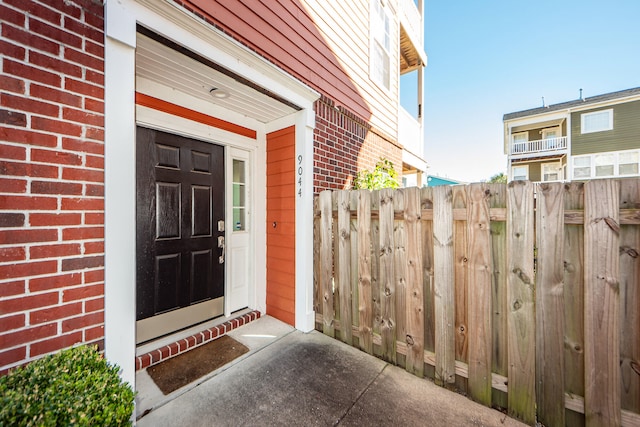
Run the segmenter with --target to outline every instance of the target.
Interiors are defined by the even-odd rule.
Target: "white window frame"
[[[592,112],[586,113],[581,114],[581,134],[585,134],[606,131],[613,129],[613,109],[608,109],[604,110],[600,110]],[[604,113],[608,114],[608,122],[607,126],[603,128],[589,129],[585,129],[587,118],[597,115],[606,114]]]
[[[390,92],[392,76],[393,72],[391,51],[393,46],[392,41],[392,21],[391,16],[384,0],[371,0],[370,7],[370,50],[369,71],[370,79],[383,90]],[[384,69],[378,69],[385,64],[379,64],[376,60],[376,48],[378,47],[383,50],[387,57],[388,77],[388,82],[384,82]],[[382,21],[378,14],[380,10],[383,14]],[[388,35],[385,27],[386,23],[388,26]]]
[[[526,170],[526,174],[525,175],[524,180],[528,180],[529,178],[529,165],[527,164],[523,164],[525,165],[512,165],[511,170],[511,179],[512,181],[515,180],[515,176],[514,172],[516,168],[523,168]]]
[[[546,163],[541,163],[541,182],[557,182],[563,180],[563,170],[561,162],[550,162]],[[551,168],[556,168],[551,172],[554,173],[557,171],[558,175],[558,179],[554,180],[546,180],[544,175],[548,173],[544,169]]]
[[[541,130],[541,136],[543,140],[546,139],[552,139],[559,138],[563,135],[561,135],[561,130],[559,126],[555,126],[557,127],[546,128]],[[556,136],[550,138],[546,135],[551,132],[557,132]]]
[[[572,160],[572,168],[571,173],[572,179],[577,180],[599,179],[604,178],[635,177],[640,176],[640,150],[630,150],[606,152],[596,153],[578,156],[574,156]],[[620,158],[622,155],[636,153],[638,160],[638,174],[620,174],[619,168],[621,163]],[[612,165],[613,165],[613,175],[608,175],[596,176],[596,156],[605,156],[611,154],[614,158]],[[588,177],[576,177],[575,172],[576,168],[585,168],[588,166],[580,166],[576,167],[576,160],[582,159],[584,158],[588,158],[590,163],[588,167],[590,172]],[[634,164],[632,163],[624,162],[623,164]]]
[[[633,150],[631,151],[623,151],[618,153],[617,160],[617,166],[616,170],[618,174],[618,176],[623,177],[627,177],[638,176],[640,173],[640,150]],[[620,171],[620,165],[628,165],[635,164],[627,162],[622,163],[620,159],[624,154],[635,154],[637,159],[635,163],[637,167],[637,172],[634,174],[622,174]]]
[[[528,135],[528,131],[524,131],[522,132],[517,132],[512,134],[511,137],[511,149],[510,149],[512,154],[517,154],[527,152],[527,148],[528,148],[526,144],[529,140]],[[525,142],[525,146],[524,144],[522,151],[516,151],[515,148],[516,140],[515,142],[516,137],[521,137],[519,136],[523,136],[525,137],[525,141],[521,141],[517,143],[522,144],[520,143]]]

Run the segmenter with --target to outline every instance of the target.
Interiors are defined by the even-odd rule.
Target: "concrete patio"
[[[436,386],[429,380],[417,378],[401,369],[315,331],[306,335],[268,316],[229,332],[230,336],[249,347],[250,352],[195,382],[164,397],[144,370],[137,373],[137,426],[183,426],[294,425],[347,426],[356,425],[379,426],[392,425],[423,426],[521,426],[525,425],[500,412],[475,403],[463,396]]]

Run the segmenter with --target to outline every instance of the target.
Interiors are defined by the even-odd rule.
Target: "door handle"
[[[223,236],[218,236],[218,248],[220,248],[222,249],[222,253],[221,254],[219,257],[219,264],[223,264],[225,260],[225,237]]]

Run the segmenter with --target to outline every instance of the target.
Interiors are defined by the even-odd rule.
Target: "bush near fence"
[[[317,329],[419,375],[433,378],[437,384],[464,392],[481,404],[506,408],[509,414],[533,426],[537,421],[547,426],[640,426],[640,179],[596,180],[585,183],[548,183],[472,184],[468,186],[323,192],[315,199],[314,244],[314,302]]]

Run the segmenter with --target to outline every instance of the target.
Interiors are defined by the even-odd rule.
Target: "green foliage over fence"
[[[640,179],[591,181],[585,184],[542,183],[478,184],[392,190],[323,192],[317,197],[314,230],[314,305],[317,329],[419,375],[431,377],[442,386],[460,389],[480,403],[506,408],[510,415],[532,425],[539,421],[546,426],[640,426]]]

